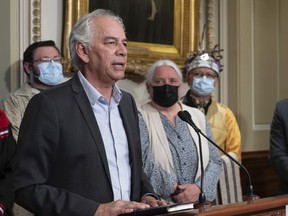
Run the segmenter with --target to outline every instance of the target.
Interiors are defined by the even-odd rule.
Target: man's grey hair
[[[97,30],[97,26],[95,27],[91,25],[92,20],[96,17],[103,16],[107,16],[111,17],[117,21],[123,28],[125,31],[125,25],[124,27],[123,21],[119,16],[115,15],[112,11],[103,9],[97,9],[92,12],[87,14],[83,16],[77,21],[72,30],[70,34],[69,41],[69,46],[70,52],[71,62],[73,66],[76,71],[80,69],[81,69],[81,62],[76,52],[76,42],[80,42],[84,45],[86,49],[91,49],[94,35]]]
[[[152,82],[153,77],[157,68],[160,66],[168,66],[173,68],[176,72],[182,83],[183,79],[183,77],[182,73],[180,69],[173,61],[164,59],[165,60],[159,60],[152,64],[148,70],[147,71],[146,78],[146,82]]]

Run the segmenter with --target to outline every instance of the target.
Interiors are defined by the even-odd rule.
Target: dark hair
[[[23,55],[23,65],[26,61],[27,62],[31,63],[33,59],[33,54],[34,50],[35,50],[39,47],[47,47],[45,46],[53,47],[57,50],[60,55],[60,52],[54,41],[50,40],[45,40],[47,41],[42,41],[36,42],[28,46]]]

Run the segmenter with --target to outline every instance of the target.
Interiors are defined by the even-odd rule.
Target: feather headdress
[[[219,53],[223,51],[223,49],[220,49],[219,45],[215,45],[213,49],[205,49],[204,46],[204,35],[206,27],[205,24],[203,30],[202,34],[201,41],[200,40],[198,51],[193,51],[187,55],[187,58],[185,62],[185,71],[186,73],[196,68],[203,67],[210,68],[214,70],[215,72],[219,73],[223,70],[223,66],[220,61],[224,57]]]

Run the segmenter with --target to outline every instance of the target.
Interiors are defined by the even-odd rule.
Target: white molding
[[[30,43],[30,33],[31,35],[30,21],[29,16],[30,18],[30,1],[27,1],[19,0],[19,54],[19,58],[20,78],[20,86],[24,83],[26,82],[26,77],[23,70],[23,66],[22,64],[23,58],[23,54],[25,50]]]
[[[251,100],[252,108],[252,130],[255,131],[269,131],[271,126],[270,123],[262,124],[256,123],[255,116],[255,111],[256,113],[255,106],[255,84],[254,86],[255,80],[255,61],[254,57],[255,55],[254,51],[255,43],[255,37],[254,32],[255,28],[254,26],[255,20],[254,22],[255,12],[255,1],[251,1],[251,12],[252,16],[251,25],[251,34],[252,41],[251,48],[252,58],[251,62],[252,66],[251,74],[252,82],[252,102]],[[280,12],[279,10],[280,4],[279,0],[276,0],[278,7],[277,6],[278,12],[275,14],[278,14],[277,19],[278,17],[277,24],[277,29],[278,27],[276,34],[278,35],[277,46],[277,50],[276,55],[279,55],[279,33],[280,29],[279,24],[280,26],[280,20],[279,16]],[[279,83],[279,56],[276,57],[277,61],[276,75],[277,77],[277,82]],[[279,95],[279,89],[278,87],[277,94],[277,98]]]
[[[251,1],[251,12],[250,12],[252,16],[251,17],[251,39],[252,37],[251,44],[251,83],[251,94],[252,94],[251,98],[252,114],[252,130],[254,131],[258,131],[262,129],[260,128],[264,128],[256,124],[255,123],[255,88],[254,84],[255,80],[255,57],[254,59],[255,53],[255,49],[254,51],[255,43],[255,36],[254,32],[255,28],[254,26],[255,20],[254,21],[255,13],[255,0]]]
[[[62,32],[63,6],[63,2],[65,1],[53,0],[41,0],[41,39],[44,40],[51,40],[55,41],[56,45],[61,49],[62,36]]]
[[[277,32],[276,30],[277,36],[277,45],[276,50],[277,48],[276,54],[277,52],[277,59],[276,57],[277,63],[276,71],[277,81],[277,101],[280,100],[280,87],[279,89],[280,83],[280,28],[280,19],[281,21],[280,14],[280,9],[281,5],[280,0],[277,0],[278,5],[277,9],[277,13],[275,14],[278,14],[277,19]]]
[[[221,73],[220,84],[220,101],[225,104],[228,104],[228,73],[229,73],[227,69],[229,68],[228,65],[228,42],[227,44],[228,39],[227,30],[228,26],[227,21],[227,0],[220,0],[219,5],[219,39],[221,48],[224,49],[223,53],[223,57],[222,61],[223,65],[224,65],[223,70]]]
[[[255,106],[255,90],[254,92],[255,84],[254,86],[255,78],[254,74],[255,68],[254,49],[252,49],[252,85],[252,111],[253,127],[252,125],[253,131],[269,131],[271,126],[270,122],[265,124],[259,124],[255,123],[255,111],[256,113]],[[277,84],[278,82],[277,89],[277,99],[279,99],[280,91],[279,87],[280,85],[280,70],[279,66],[280,64],[279,60],[280,44],[280,33],[279,35],[280,29],[280,2],[279,0],[275,0],[276,4],[278,4],[277,10],[278,10],[276,14],[278,14],[277,19],[276,26],[277,24],[277,29],[276,33],[277,35],[277,39],[276,44],[277,42],[276,52],[277,58],[276,56],[277,64],[276,68]],[[252,46],[250,47],[255,47],[254,43],[255,41],[254,31],[255,27],[253,26],[255,22],[252,19],[251,23],[252,27],[251,33],[252,32]],[[255,1],[253,1],[252,6],[252,10],[253,18],[256,16],[254,14],[255,10]]]
[[[253,131],[269,131],[270,129],[270,124],[253,124]]]
[[[19,26],[18,22],[19,18],[19,1],[17,0],[13,0],[11,1],[10,2],[11,6],[10,7],[10,36],[11,34],[10,43],[10,51],[11,49],[10,56],[10,67],[11,81],[10,79],[11,90],[15,90],[18,88],[19,78],[19,51],[19,34],[18,36]]]

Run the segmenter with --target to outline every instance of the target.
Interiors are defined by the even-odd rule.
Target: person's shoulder
[[[218,107],[231,110],[227,105],[219,102],[216,103]]]
[[[25,96],[29,93],[28,92],[27,90],[29,85],[25,83],[25,84],[16,90],[8,94],[4,97],[2,101],[6,101],[10,100],[14,98],[18,98],[23,96],[24,94]]]
[[[230,108],[225,104],[217,102],[219,103],[217,103],[218,109],[221,108],[224,110],[225,110],[225,112],[233,113],[234,112],[230,109],[232,108]]]
[[[287,107],[288,105],[288,98],[284,98],[286,99],[283,99],[277,102],[277,106],[283,106]]]
[[[70,86],[66,83],[63,83],[56,86],[51,87],[42,91],[37,94],[34,95],[29,101],[28,105],[33,104],[38,104],[44,102],[54,101],[54,103],[62,104],[67,102],[68,98],[71,99],[72,96],[73,98],[73,94]]]
[[[226,105],[221,103],[217,103],[218,109],[218,111],[222,111],[220,110],[222,109],[223,114],[230,116],[231,116],[235,117],[234,112],[230,109],[232,108],[230,108]]]

